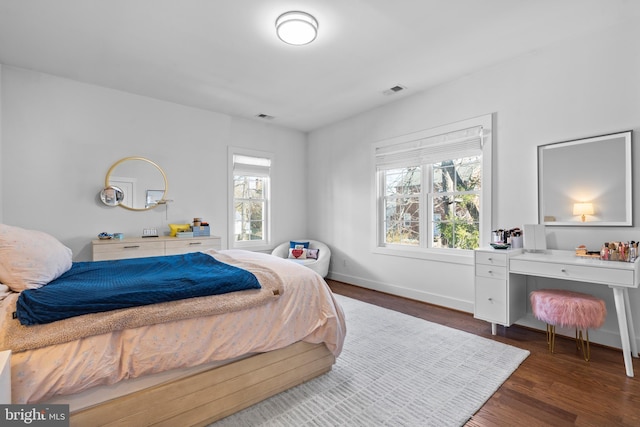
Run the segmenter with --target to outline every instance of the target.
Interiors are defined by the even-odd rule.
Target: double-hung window
[[[427,253],[450,249],[473,249],[479,247],[488,234],[491,219],[491,114],[437,128],[383,141],[375,146],[376,181],[377,185],[377,248]]]
[[[267,153],[235,149],[231,149],[229,153],[232,173],[231,180],[232,207],[230,225],[230,235],[231,247],[259,249],[269,244],[269,217],[271,156]]]

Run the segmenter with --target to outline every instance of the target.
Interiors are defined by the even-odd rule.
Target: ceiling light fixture
[[[318,21],[311,15],[307,13],[299,11],[292,11],[281,14],[277,19],[275,23],[277,36],[285,43],[293,45],[305,45],[310,43],[317,37],[318,25]]]

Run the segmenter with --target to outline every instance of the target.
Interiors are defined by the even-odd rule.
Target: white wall
[[[492,227],[509,228],[537,222],[537,145],[633,129],[637,140],[640,126],[640,28],[631,23],[577,39],[569,40],[472,74],[460,79],[313,132],[309,136],[309,158],[315,159],[309,166],[309,175],[323,178],[308,181],[309,193],[314,195],[309,204],[309,232],[332,247],[333,255],[330,278],[473,312],[473,268],[471,264],[454,264],[372,254],[374,239],[374,195],[371,145],[376,141],[489,113],[495,113],[494,137],[493,216]],[[571,250],[580,244],[596,249],[609,240],[640,240],[640,227],[630,228],[555,228],[547,230],[550,248]],[[613,298],[609,289],[591,284],[549,283],[542,279],[530,279],[528,286],[533,288],[541,285],[570,286],[605,298],[610,313],[602,332],[591,334],[596,341],[620,345]],[[640,307],[640,290],[631,290],[632,306]],[[636,196],[634,224],[639,225],[640,210]],[[640,191],[640,177],[635,173],[635,195]],[[640,150],[635,149],[634,165],[640,165]],[[640,315],[636,315],[636,331],[640,331]],[[600,174],[606,180],[606,171],[583,171]]]
[[[227,149],[229,145],[274,152],[273,193],[273,239],[275,244],[306,233],[306,191],[304,182],[291,179],[291,164],[304,171],[306,155],[305,137],[303,133],[253,121],[193,108],[3,65],[0,83],[2,114],[0,172],[2,221],[7,224],[41,230],[52,234],[73,250],[75,262],[91,258],[90,242],[102,231],[123,233],[127,236],[140,236],[143,228],[152,226],[168,233],[168,223],[190,223],[195,216],[211,223],[213,234],[223,237],[223,247],[227,246]],[[169,184],[168,198],[175,202],[146,212],[137,212],[104,206],[98,199],[108,169],[115,161],[128,156],[144,156],[159,164],[166,172]]]

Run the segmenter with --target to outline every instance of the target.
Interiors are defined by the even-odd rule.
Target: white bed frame
[[[335,361],[335,357],[324,344],[311,344],[303,342],[298,342],[284,348],[259,354],[166,383],[149,388],[71,413],[70,422],[71,427],[122,426],[204,426],[230,415],[283,391],[330,371]]]

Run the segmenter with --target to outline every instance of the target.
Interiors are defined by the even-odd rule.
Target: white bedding
[[[275,270],[284,282],[282,295],[276,300],[260,306],[245,310],[196,318],[180,320],[83,338],[67,343],[14,353],[11,360],[12,378],[12,403],[33,403],[44,402],[56,395],[69,395],[101,385],[118,383],[123,380],[235,358],[248,354],[273,350],[284,347],[301,340],[311,343],[323,342],[336,357],[340,354],[346,332],[344,314],[323,279],[315,272],[303,266],[266,254],[236,250],[228,250],[221,253],[239,260],[256,263]],[[5,306],[0,304],[0,311],[7,310]]]

